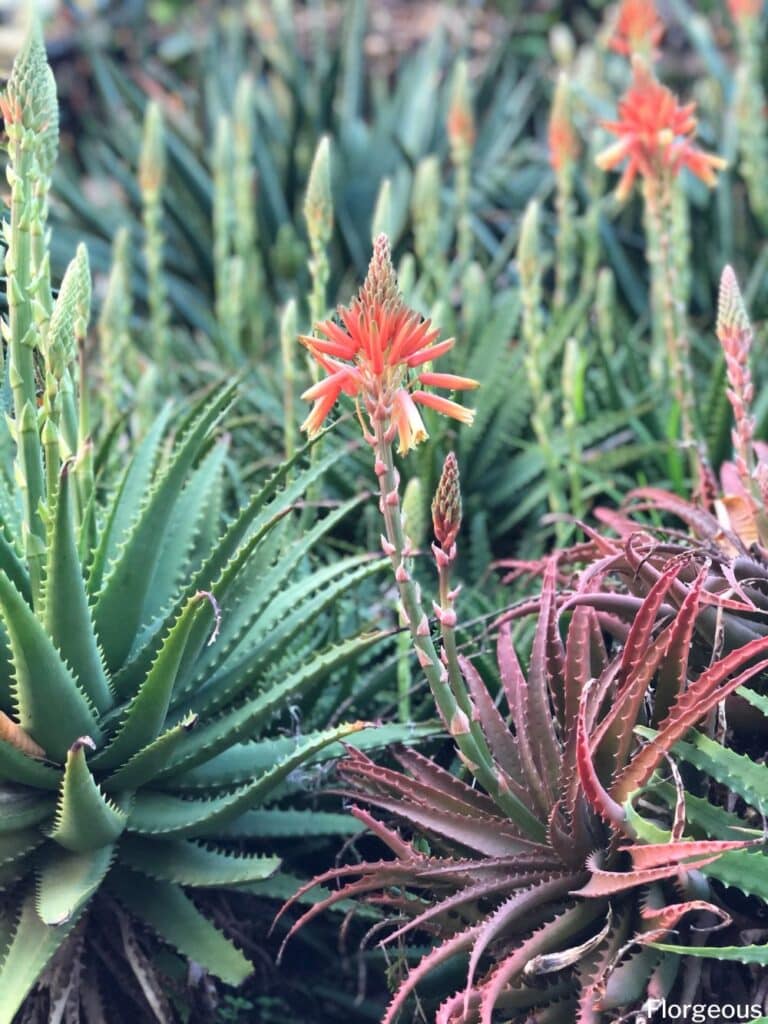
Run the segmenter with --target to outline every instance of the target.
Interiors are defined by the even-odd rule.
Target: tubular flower
[[[705,153],[692,143],[696,127],[695,104],[679,105],[673,93],[659,82],[642,59],[636,56],[633,60],[634,81],[619,104],[619,121],[603,123],[603,127],[620,138],[596,157],[597,166],[604,170],[613,169],[623,161],[628,160],[617,190],[618,199],[627,197],[638,174],[659,180],[668,174],[676,175],[683,165],[712,188],[716,182],[716,172],[727,165],[720,156]]]
[[[659,19],[653,0],[622,0],[612,37],[609,41],[610,48],[626,57],[638,53],[650,58],[658,46],[664,34],[664,27]]]
[[[418,371],[419,367],[440,357],[453,347],[453,338],[438,342],[439,331],[403,303],[391,261],[389,243],[385,234],[376,239],[367,277],[357,296],[348,307],[339,307],[338,314],[339,323],[329,320],[318,323],[316,329],[320,336],[299,336],[300,340],[326,372],[326,376],[303,393],[302,398],[315,404],[301,427],[311,436],[317,433],[340,395],[344,393],[362,401],[370,419],[382,419],[399,439],[399,452],[405,453],[428,437],[417,405],[428,406],[465,424],[471,424],[474,412],[444,397],[420,390],[418,386],[447,388],[454,391],[477,388],[478,381],[456,375]]]

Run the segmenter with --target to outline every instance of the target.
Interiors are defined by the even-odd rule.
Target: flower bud
[[[455,455],[451,452],[446,457],[440,479],[432,504],[433,529],[436,539],[443,549],[447,550],[453,546],[461,526],[462,512],[459,471]]]

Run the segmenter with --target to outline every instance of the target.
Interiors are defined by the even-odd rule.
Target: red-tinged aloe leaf
[[[605,507],[595,507],[592,513],[595,519],[599,522],[603,523],[615,532],[621,540],[626,540],[628,537],[637,532],[637,521],[627,516],[616,510]]]
[[[343,779],[360,785],[367,791],[384,792],[409,802],[422,803],[457,813],[471,816],[478,813],[494,817],[498,812],[497,807],[487,795],[470,787],[422,755],[411,756],[407,748],[401,751],[401,762],[414,771],[413,779],[399,771],[382,767],[355,748],[348,748],[347,756],[339,763],[338,772]]]
[[[685,858],[706,856],[763,844],[765,840],[762,836],[756,839],[734,840],[685,840],[676,842],[632,844],[619,847],[622,851],[630,854],[634,868],[640,870],[652,869],[659,866],[682,862]]]
[[[576,723],[581,693],[593,676],[592,665],[592,631],[596,616],[594,610],[587,607],[579,607],[572,614],[566,641],[564,678],[565,694],[563,731],[564,745],[557,791],[564,794],[563,811],[569,823],[573,823],[579,791],[579,781],[577,767],[577,732]]]
[[[552,591],[549,603],[546,625],[546,644],[545,648],[546,662],[546,678],[551,698],[556,710],[558,723],[563,721],[565,712],[565,652],[558,624],[558,609],[555,591],[557,584],[557,561],[552,558],[552,568],[548,569],[544,581],[545,587],[550,577]]]
[[[502,960],[482,986],[480,1020],[481,1024],[492,1024],[492,1020],[494,1009],[505,988],[521,975],[527,963],[535,956],[548,953],[569,940],[572,936],[591,923],[601,912],[601,907],[597,904],[580,903],[563,911],[515,947],[511,955]]]
[[[625,826],[626,814],[620,804],[609,795],[598,776],[593,761],[586,726],[586,708],[591,685],[587,684],[583,689],[577,717],[577,725],[576,754],[578,775],[585,795],[589,803],[603,820],[621,826]]]
[[[415,967],[410,970],[405,979],[395,993],[382,1019],[382,1024],[393,1024],[408,998],[420,981],[430,974],[435,968],[457,954],[469,949],[480,929],[480,925],[474,925],[444,941],[423,958]]]
[[[350,897],[363,895],[389,886],[408,884],[413,870],[413,864],[400,864],[394,861],[379,861],[366,863],[362,865],[349,865],[328,870],[300,886],[279,910],[270,928],[271,932],[284,913],[309,892],[329,882],[337,883],[343,879],[352,875],[363,875],[356,880],[345,883],[314,904],[295,921],[284,938],[278,951],[277,960],[279,965],[290,938],[310,921],[333,905]]]
[[[509,624],[503,624],[499,631],[497,646],[497,656],[503,688],[514,723],[518,745],[518,751],[525,781],[532,794],[539,814],[544,815],[548,814],[551,802],[548,798],[534,755],[531,743],[531,727],[528,714],[527,683],[516,654]]]
[[[539,954],[530,959],[523,970],[523,977],[531,978],[560,971],[577,964],[582,961],[602,945],[612,929],[612,912],[609,904],[605,921],[600,929],[594,934],[580,943],[550,954]]]
[[[572,895],[594,898],[603,898],[657,881],[675,877],[688,871],[698,870],[714,862],[721,854],[717,853],[682,863],[668,864],[654,868],[617,872],[604,870],[595,864],[596,855],[591,855],[587,861],[587,868],[590,872],[590,880],[580,889],[572,891]]]
[[[759,638],[730,653],[710,667],[677,698],[667,717],[660,725],[657,735],[642,748],[618,776],[611,790],[612,797],[622,804],[636,790],[646,785],[653,773],[678,740],[721,700],[768,666],[768,659],[751,665],[728,682],[724,682],[728,676],[762,654],[768,653],[768,638]]]
[[[527,707],[533,750],[539,773],[548,796],[549,805],[553,802],[561,751],[554,727],[551,700],[552,693],[562,685],[556,680],[550,678],[551,661],[558,661],[551,647],[552,622],[555,618],[556,559],[552,558],[548,564],[542,584],[541,608],[533,641],[529,665],[527,693]]]
[[[612,539],[606,537],[602,534],[583,522],[579,521],[579,527],[581,531],[585,533],[597,550],[604,556],[611,557],[617,555],[621,552],[621,546]]]
[[[494,759],[512,780],[523,775],[517,743],[508,725],[504,720],[493,701],[483,680],[468,658],[460,657],[459,662],[463,675],[478,713],[480,723]],[[524,803],[529,795],[527,789],[513,781],[513,791]]]
[[[351,814],[359,820],[364,826],[381,840],[395,855],[399,860],[411,860],[417,857],[415,849],[395,831],[387,827],[366,810],[358,806],[353,806],[349,809]]]
[[[707,575],[709,562],[701,570],[687,594],[674,621],[666,656],[659,668],[654,697],[653,722],[660,722],[666,717],[675,699],[684,688],[686,682],[689,653],[698,614],[702,591]]]
[[[633,623],[622,654],[619,675],[621,681],[612,706],[593,734],[591,741],[593,749],[608,757],[612,770],[620,769],[625,763],[633,740],[633,730],[648,687],[658,667],[664,660],[673,636],[671,623],[654,642],[652,635],[664,599],[680,571],[681,565],[677,562],[667,566],[646,597]]]
[[[546,852],[547,848],[530,840],[521,838],[512,831],[511,824],[502,818],[476,814],[472,815],[451,812],[427,804],[407,803],[400,798],[366,794],[366,803],[388,812],[419,830],[427,831],[440,839],[449,839],[460,844],[466,848],[485,855],[495,857],[527,852],[542,851]]]
[[[466,992],[470,993],[473,987],[475,975],[481,959],[491,943],[502,933],[522,920],[542,906],[553,903],[567,894],[574,883],[574,874],[560,874],[528,889],[513,894],[492,913],[484,919],[471,951],[467,975]]]
[[[453,801],[450,809],[470,814],[481,812],[491,815],[499,813],[497,807],[489,797],[468,785],[430,759],[412,748],[401,748],[396,753],[399,763],[412,774],[417,782],[424,785],[425,790],[433,789]],[[401,790],[406,796],[413,795],[411,780],[397,773],[392,773],[405,780]],[[371,760],[367,758],[369,768],[379,768]]]
[[[382,947],[395,941],[414,929],[421,928],[428,922],[443,914],[460,911],[463,907],[481,900],[486,901],[497,894],[506,893],[515,888],[522,888],[540,880],[540,872],[538,875],[526,874],[513,879],[507,877],[490,879],[461,889],[444,899],[433,902],[428,908],[395,931],[389,934],[379,943]]]
[[[732,918],[725,910],[709,902],[702,900],[690,900],[682,903],[671,904],[657,908],[642,908],[641,913],[642,918],[651,922],[656,928],[660,928],[665,932],[672,930],[686,913],[697,911],[710,913],[719,918],[721,923],[709,930],[725,927],[732,923]]]
[[[604,994],[608,976],[616,961],[619,950],[623,948],[629,934],[630,913],[624,912],[614,916],[612,928],[601,948],[595,951],[591,959],[580,971],[577,967],[577,972],[583,979],[580,987],[575,1024],[603,1024],[598,1008],[600,1002]]]
[[[557,855],[544,849],[534,854],[525,854],[496,858],[468,859],[447,858],[441,859],[431,858],[421,866],[414,867],[414,877],[420,882],[438,881],[442,878],[464,884],[476,881],[485,873],[500,878],[505,877],[513,886],[517,878],[536,872],[542,877],[550,875],[562,867]]]
[[[563,612],[581,606],[588,606],[594,608],[598,612],[607,612],[632,624],[644,606],[645,598],[629,594],[613,593],[586,592],[577,594],[567,600],[562,607]],[[664,602],[659,609],[659,617],[669,617],[675,614],[676,606]]]
[[[641,500],[632,506],[633,511],[645,509],[660,510],[670,512],[691,527],[697,535],[702,538],[714,539],[723,533],[723,529],[717,518],[699,507],[669,492],[655,488],[647,487],[633,490],[628,496],[628,501]]]
[[[632,678],[648,656],[648,649],[664,600],[683,567],[677,560],[667,564],[656,580],[645,598],[632,624],[628,638],[621,657],[622,675]],[[631,544],[627,543],[628,550],[632,550]]]
[[[569,625],[566,642],[564,671],[565,693],[565,707],[564,730],[566,735],[575,724],[581,691],[589,679],[594,677],[592,657],[593,624],[595,620],[594,610],[587,606],[575,608]]]

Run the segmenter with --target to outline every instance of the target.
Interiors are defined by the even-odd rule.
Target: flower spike
[[[339,307],[338,322],[327,320],[315,325],[320,337],[300,335],[299,339],[328,375],[301,396],[315,404],[301,428],[314,436],[342,393],[360,399],[372,423],[378,417],[399,436],[399,450],[402,455],[429,436],[416,404],[423,404],[467,424],[472,422],[474,412],[457,403],[422,390],[413,390],[419,386],[446,388],[453,391],[473,389],[479,384],[471,378],[425,371],[415,375],[411,371],[437,359],[453,346],[453,338],[438,343],[439,331],[406,306],[399,291],[387,236],[382,234],[376,238],[367,276],[357,296],[348,307]]]

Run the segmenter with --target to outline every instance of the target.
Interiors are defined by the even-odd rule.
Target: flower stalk
[[[549,479],[548,500],[551,513],[558,516],[566,511],[559,458],[551,442],[554,432],[552,398],[545,379],[547,365],[546,334],[541,311],[541,265],[539,243],[539,206],[535,200],[530,202],[524,214],[517,253],[522,307],[522,335],[525,348],[524,365],[532,402],[531,423]],[[566,525],[558,520],[556,526],[558,544],[564,542]]]
[[[567,74],[561,71],[557,81],[549,123],[549,138],[550,160],[555,176],[556,185],[555,204],[557,220],[555,263],[555,290],[553,304],[556,312],[564,309],[570,297],[577,267],[577,236],[575,220],[574,184],[579,148],[578,140],[572,120],[572,104]]]
[[[167,383],[170,357],[169,312],[166,288],[163,273],[163,253],[164,243],[162,195],[166,176],[166,168],[163,117],[160,108],[155,102],[151,102],[146,109],[143,131],[143,138],[139,164],[139,180],[143,206],[144,250],[147,278],[150,332],[154,361],[158,368],[160,387]]]
[[[763,3],[756,0],[729,0],[729,8],[736,27],[738,62],[735,78],[734,107],[738,136],[738,146],[741,170],[745,180],[751,208],[763,227],[768,227],[768,198],[765,191],[765,183],[768,178],[768,133],[765,122],[766,97],[762,82],[762,57],[764,40]]]
[[[304,208],[311,253],[310,270],[312,285],[309,299],[310,317],[313,323],[319,321],[325,316],[327,306],[327,291],[330,272],[327,249],[332,237],[334,220],[331,180],[331,162],[330,139],[325,135],[319,142],[310,171]]]
[[[58,113],[55,83],[47,62],[39,24],[35,21],[14,66],[1,102],[6,132],[8,158],[7,176],[10,187],[10,222],[5,225],[8,322],[3,331],[8,343],[7,372],[13,398],[14,424],[11,429],[16,443],[16,471],[23,502],[23,545],[28,559],[34,601],[40,598],[45,550],[45,528],[41,512],[45,495],[43,456],[37,420],[35,353],[51,312],[48,263],[44,254],[48,191],[58,145]]]
[[[467,61],[463,58],[456,63],[448,119],[447,130],[456,179],[456,220],[458,273],[462,272],[472,258],[473,244],[470,205],[471,161],[476,132],[470,91]]]
[[[247,342],[254,351],[258,349],[263,340],[264,317],[259,312],[263,300],[264,274],[259,248],[259,230],[256,201],[257,197],[257,183],[253,160],[254,81],[252,75],[246,74],[240,78],[236,89],[233,116],[233,158],[235,227],[234,232],[234,248],[240,263],[242,280],[248,284],[242,291],[242,316],[247,334]]]
[[[107,424],[113,424],[120,413],[122,401],[123,376],[120,369],[130,348],[130,319],[132,306],[130,284],[130,238],[128,228],[122,226],[115,236],[112,253],[112,262],[105,295],[98,321],[98,334],[103,386],[102,413]]]

